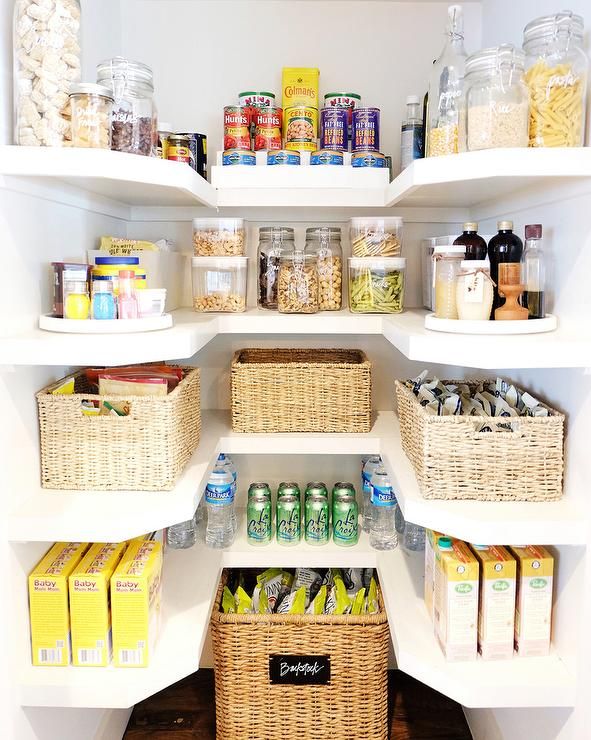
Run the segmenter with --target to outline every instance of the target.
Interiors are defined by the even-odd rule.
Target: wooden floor
[[[123,740],[215,740],[215,713],[213,679],[213,671],[202,669],[191,676],[146,700],[135,707]],[[398,671],[392,671],[390,675],[390,692],[391,722],[390,740],[470,740],[471,736],[460,705]],[[281,738],[278,732],[278,740],[306,740],[302,738]],[[361,740],[356,737],[347,740]]]

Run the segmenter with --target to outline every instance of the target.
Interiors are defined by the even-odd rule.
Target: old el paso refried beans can
[[[347,110],[342,108],[325,107],[320,112],[320,148],[325,149],[343,151],[347,151],[348,147],[348,129]]]
[[[315,107],[303,105],[295,105],[285,109],[284,114],[285,140],[285,148],[289,150],[306,151],[315,151],[317,148],[317,131],[318,111]]]
[[[376,108],[357,108],[353,110],[353,116],[352,123],[353,127],[352,138],[352,151],[364,151],[379,152],[380,148],[380,140],[379,136],[380,130],[380,109]]]

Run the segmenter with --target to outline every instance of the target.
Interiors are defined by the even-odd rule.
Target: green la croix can
[[[283,497],[285,495],[291,496],[291,495],[295,496],[299,499],[301,499],[301,492],[298,484],[294,482],[281,482],[278,488],[277,495],[278,499]]]
[[[248,491],[248,501],[254,496],[260,493],[263,493],[269,496],[269,499],[271,499],[271,490],[269,484],[262,482],[255,482],[250,484]]]
[[[310,495],[305,502],[305,539],[308,544],[316,546],[324,545],[328,543],[330,538],[329,521],[329,508],[327,496],[321,495]]]
[[[353,496],[349,495],[333,499],[333,538],[336,545],[346,547],[350,547],[356,545],[359,539],[358,514],[358,506],[357,502]]]
[[[328,498],[328,491],[327,486],[322,482],[318,481],[314,481],[308,483],[306,487],[305,493],[305,497],[306,501],[310,496],[315,496],[322,495]]]
[[[270,544],[272,537],[272,513],[270,496],[262,490],[249,495],[247,507],[247,539],[249,544],[257,546]]]
[[[354,498],[356,497],[356,493],[355,488],[353,484],[349,482],[338,482],[333,486],[332,493],[332,497],[333,503],[337,499],[341,498],[345,496],[351,496]]]
[[[278,544],[285,546],[293,546],[298,544],[301,539],[301,505],[299,495],[285,494],[278,496],[276,508],[276,531]]]

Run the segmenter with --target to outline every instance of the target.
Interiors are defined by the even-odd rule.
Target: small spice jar
[[[278,310],[282,313],[316,313],[318,309],[318,285],[317,256],[298,251],[281,254],[278,284]]]
[[[71,109],[72,143],[73,147],[111,149],[111,120],[113,101],[112,92],[106,87],[92,83],[79,83],[72,86],[69,94]]]
[[[457,305],[456,300],[456,283],[462,260],[462,257],[456,254],[451,254],[446,253],[436,256],[435,291],[435,317],[442,319],[458,319]]]
[[[317,256],[318,283],[319,287],[319,311],[325,311],[340,310],[342,306],[342,262],[341,229],[333,227],[315,227],[306,229],[306,240],[305,253]]]
[[[486,260],[463,260],[460,265],[460,270],[456,284],[456,307],[459,320],[489,320],[494,296],[493,283],[491,278],[489,265]]]
[[[87,320],[90,315],[90,299],[88,293],[88,286],[87,282],[81,281],[66,282],[65,289],[64,319]]]
[[[287,227],[260,227],[259,232],[258,257],[258,306],[262,308],[277,310],[278,306],[278,281],[281,256],[283,252],[290,253],[295,252],[294,229]]]
[[[109,280],[94,280],[92,287],[93,291],[92,302],[92,318],[96,320],[113,320],[117,318],[117,313],[116,302],[113,290],[113,282]]]

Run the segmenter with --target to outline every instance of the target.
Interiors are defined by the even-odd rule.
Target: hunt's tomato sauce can
[[[254,151],[269,150],[280,150],[282,146],[281,127],[282,120],[280,110],[273,107],[261,108],[257,110],[255,117]]]
[[[240,106],[226,106],[224,109],[224,150],[251,150],[250,122],[248,113],[244,107]]]
[[[353,128],[352,137],[352,151],[379,152],[380,138],[380,109],[376,108],[354,108],[352,116],[352,124]]]

